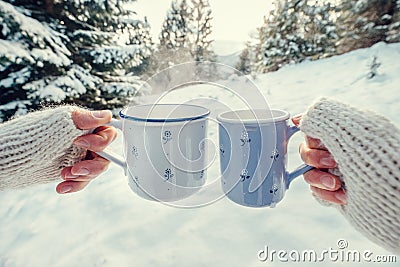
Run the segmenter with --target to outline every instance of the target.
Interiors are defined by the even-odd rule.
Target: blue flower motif
[[[247,179],[251,178],[250,177],[248,174],[248,173],[247,169],[243,169],[241,172],[240,176],[241,180],[239,181],[243,182]]]
[[[271,156],[269,157],[275,161],[278,159],[279,155],[279,153],[277,149],[274,149],[272,152]]]
[[[277,191],[278,191],[278,187],[275,183],[270,191],[271,195],[273,193],[275,196]]]
[[[172,139],[172,135],[171,131],[167,130],[165,131],[164,131],[162,139],[163,140],[163,144],[165,144]]]
[[[251,139],[250,139],[247,131],[243,130],[241,134],[240,140],[241,142],[241,146],[244,146],[246,143],[250,143],[251,141]]]
[[[220,147],[220,152],[222,157],[224,157],[224,154],[225,152],[223,144],[221,144]]]
[[[135,158],[138,158],[139,154],[138,155],[138,150],[136,146],[132,146],[131,152],[134,157],[135,155]]]
[[[171,170],[170,168],[167,168],[164,173],[165,181],[169,180],[169,179],[174,177],[174,175]]]

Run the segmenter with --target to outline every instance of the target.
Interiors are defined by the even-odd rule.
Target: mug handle
[[[103,151],[95,152],[96,154],[116,164],[124,169],[124,170],[126,176],[127,170],[127,165],[125,160],[119,155],[113,152],[106,148]],[[106,124],[103,125],[105,126],[112,126],[122,131],[122,120],[119,120],[112,118],[110,122]],[[91,132],[95,131],[94,130],[94,129],[90,131]]]
[[[301,175],[310,170],[311,170],[315,168],[311,166],[306,164],[302,164],[293,171],[287,174],[287,188],[289,188],[290,183],[297,177]],[[294,125],[295,126],[289,126],[287,138],[287,141],[297,132],[301,129],[300,128]]]

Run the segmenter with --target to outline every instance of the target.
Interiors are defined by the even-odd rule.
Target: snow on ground
[[[83,192],[62,196],[55,193],[55,184],[44,185],[17,191],[0,192],[0,266],[69,266],[267,266],[280,266],[279,261],[261,263],[257,258],[257,252],[267,246],[271,249],[300,250],[314,249],[318,252],[330,248],[337,249],[337,239],[346,239],[351,250],[369,250],[376,254],[386,255],[390,253],[377,246],[358,233],[335,209],[323,207],[313,199],[306,183],[300,177],[292,184],[283,201],[273,209],[267,208],[255,209],[242,207],[231,202],[225,198],[204,207],[191,209],[180,209],[141,199],[130,191],[122,170],[113,164],[108,171],[91,183]],[[374,110],[386,116],[400,126],[399,110],[400,96],[400,44],[387,45],[380,43],[375,46],[332,58],[285,67],[277,72],[258,76],[254,81],[264,95],[271,107],[285,109],[292,114],[302,113],[318,96],[334,97],[352,104],[357,107]],[[218,109],[217,102],[227,103],[232,107],[240,107],[240,99],[235,98],[229,91],[213,86],[197,85],[175,91],[165,97],[163,101],[185,102],[190,100],[207,106],[212,109]],[[301,163],[296,147],[302,140],[301,134],[296,134],[289,145],[289,170]],[[373,56],[381,63],[377,76],[370,80],[366,79]],[[214,180],[219,174],[217,161],[208,171],[208,180]],[[120,137],[112,146],[114,151],[123,150]],[[210,123],[210,138],[216,138],[216,126]],[[371,263],[367,266],[393,266],[397,264]],[[150,96],[140,99],[144,102],[152,102],[157,97]],[[296,263],[300,266],[314,266],[314,263]],[[335,266],[328,259],[323,266]],[[352,266],[363,264],[343,263]],[[244,82],[239,79],[228,82]]]

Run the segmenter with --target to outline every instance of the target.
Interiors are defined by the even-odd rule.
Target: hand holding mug
[[[304,141],[300,146],[299,150],[302,160],[309,165],[316,168],[305,173],[304,174],[304,180],[309,184],[311,189],[316,196],[323,200],[337,204],[346,204],[346,197],[345,192],[341,187],[342,185],[340,179],[336,176],[327,172],[326,169],[337,167],[336,163],[327,149],[320,140],[306,136]],[[297,116],[292,119],[293,123],[297,126],[300,124],[301,116]]]
[[[186,104],[151,104],[126,107],[119,112],[120,120],[112,119],[109,124],[117,128],[122,132],[124,153],[123,157],[108,151],[95,151],[98,155],[112,161],[123,168],[128,179],[128,183],[133,192],[142,197],[149,200],[168,202],[176,201],[189,197],[198,191],[205,182],[206,176],[205,172],[208,164],[206,152],[207,118],[210,111],[204,107]]]
[[[112,115],[110,111],[89,111],[81,109],[73,112],[72,118],[77,128],[85,130],[94,129],[93,133],[82,136],[75,140],[74,144],[89,150],[86,159],[70,167],[64,168],[61,173],[64,182],[60,183],[56,189],[59,194],[81,191],[90,181],[106,170],[109,164],[108,160],[90,151],[100,152],[114,140],[117,134],[115,128],[110,126],[103,125],[111,121]],[[345,204],[346,200],[346,196],[344,191],[341,187],[341,182],[339,178],[325,171],[326,169],[336,167],[336,163],[332,158],[329,152],[323,144],[319,140],[306,136],[306,141],[300,145],[300,153],[302,158],[305,163],[316,168],[303,174],[305,181],[311,185],[311,190],[320,198],[329,202],[340,204]],[[293,123],[298,127],[301,116],[292,118]]]
[[[89,150],[86,159],[72,166],[64,168],[61,172],[61,176],[64,181],[57,185],[56,190],[60,194],[76,192],[82,190],[93,179],[106,170],[109,164],[109,161],[90,151],[101,151],[113,141],[117,134],[115,127],[105,126],[101,126],[111,121],[112,116],[111,112],[107,110],[103,111],[90,111],[82,109],[72,112],[72,119],[78,129],[86,130],[95,129],[93,133],[78,137],[73,144]]]

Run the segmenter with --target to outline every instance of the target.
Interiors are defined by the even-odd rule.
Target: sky
[[[215,42],[215,49],[218,54],[227,54],[237,52],[249,38],[249,33],[256,30],[262,24],[264,15],[266,15],[272,6],[272,0],[249,0],[243,1],[221,0],[209,0],[212,9],[213,21],[212,29],[213,31],[212,37]],[[157,39],[164,19],[171,2],[170,0],[138,0],[132,4],[135,10],[141,16],[146,16],[152,28],[151,32],[155,41]],[[226,43],[230,43],[229,47]]]

